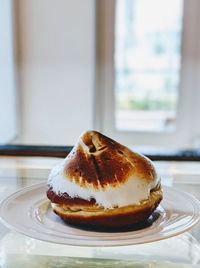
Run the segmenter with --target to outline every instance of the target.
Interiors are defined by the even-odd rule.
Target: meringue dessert
[[[108,137],[96,131],[87,131],[81,135],[73,149],[61,163],[54,167],[50,173],[47,183],[47,196],[50,200],[53,211],[68,223],[83,226],[96,228],[101,227],[111,228],[116,227],[124,227],[147,220],[162,200],[162,191],[159,177],[151,160],[140,154],[133,151]]]

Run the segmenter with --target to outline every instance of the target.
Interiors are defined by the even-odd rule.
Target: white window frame
[[[9,143],[15,141],[18,133],[17,124],[17,100],[16,87],[15,64],[15,49],[14,42],[15,44],[14,27],[14,19],[13,14],[14,4],[13,0],[0,0],[0,144]]]
[[[181,57],[181,64],[179,90],[179,100],[178,104],[176,130],[173,132],[162,132],[122,131],[117,131],[114,127],[114,38],[115,14],[115,0],[102,0],[96,2],[96,72],[96,86],[95,109],[95,128],[102,132],[127,145],[134,146],[150,146],[168,148],[191,148],[200,146],[200,117],[200,91],[200,5],[200,1],[196,0],[184,1],[183,16],[183,23]]]

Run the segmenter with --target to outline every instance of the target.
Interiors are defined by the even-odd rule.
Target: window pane
[[[118,130],[159,131],[167,131],[175,129],[176,125],[176,114],[178,98],[179,76],[180,71],[181,53],[182,12],[183,8],[183,0],[118,0],[116,7],[115,51],[115,126]]]

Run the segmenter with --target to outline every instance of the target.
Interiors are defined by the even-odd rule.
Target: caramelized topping
[[[149,160],[143,156],[130,150],[126,147],[103,135],[95,131],[88,131],[82,135],[81,139],[75,147],[73,151],[69,156],[68,161],[66,160],[65,173],[68,178],[83,187],[87,187],[88,184],[92,184],[96,188],[103,188],[108,184],[114,187],[126,181],[131,176],[135,176],[145,180],[150,181],[155,177],[155,171],[153,166]]]

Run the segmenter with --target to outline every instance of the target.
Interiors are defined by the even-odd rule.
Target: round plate
[[[174,236],[184,232],[188,230],[198,222],[200,217],[200,203],[194,197],[183,192],[169,187],[163,186],[164,198],[156,213],[159,217],[155,218],[151,225],[137,230],[129,230],[126,232],[96,232],[77,228],[68,225],[64,222],[52,211],[50,203],[45,194],[45,184],[43,183],[24,188],[8,197],[0,204],[0,211],[1,219],[5,225],[14,230],[34,238],[45,241],[63,244],[83,246],[114,246],[138,244],[156,241]]]

